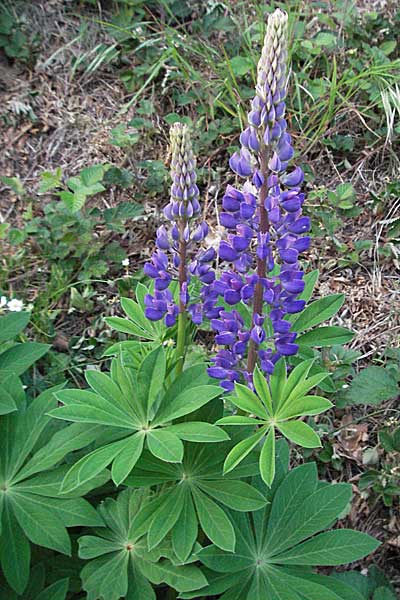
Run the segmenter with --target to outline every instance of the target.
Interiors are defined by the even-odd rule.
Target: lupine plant
[[[89,600],[154,600],[158,598],[220,598],[224,600],[361,600],[357,592],[342,580],[313,572],[312,567],[331,567],[361,559],[379,544],[365,533],[334,527],[351,503],[351,485],[320,482],[314,461],[289,469],[289,442],[309,449],[321,445],[316,425],[311,418],[333,406],[313,388],[329,389],[329,375],[320,365],[318,348],[348,341],[352,334],[340,327],[317,326],[338,311],[344,299],[338,295],[309,302],[318,273],[304,273],[298,256],[310,246],[310,220],[302,215],[302,169],[288,167],[294,153],[284,114],[287,83],[287,15],[279,9],[270,16],[258,70],[256,91],[248,117],[248,125],[240,137],[241,149],[230,158],[231,169],[245,182],[241,187],[229,185],[222,200],[220,219],[227,231],[217,251],[207,245],[208,224],[204,221],[190,134],[187,126],[177,123],[171,129],[171,197],[157,232],[155,252],[143,269],[149,283],[137,285],[134,298],[121,299],[127,318],[109,317],[109,325],[134,337],[109,347],[110,373],[92,369],[85,374],[89,389],[54,389],[30,402],[18,387],[18,399],[7,401],[14,413],[2,418],[7,443],[1,460],[0,501],[3,528],[0,558],[10,594],[24,595],[29,577],[30,542],[68,554],[71,549],[66,527],[79,525],[78,552],[82,586]],[[207,362],[188,352],[199,328],[215,331],[215,345]],[[33,431],[27,441],[21,433],[28,425]],[[4,551],[3,535],[14,552]],[[90,491],[90,503],[80,497]]]

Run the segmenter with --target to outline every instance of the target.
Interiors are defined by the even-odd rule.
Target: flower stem
[[[186,264],[186,248],[187,244],[183,238],[183,231],[186,223],[183,221],[180,228],[181,237],[179,247],[179,257],[180,261],[179,266],[179,273],[178,277],[179,281],[179,305],[178,326],[176,352],[177,357],[176,370],[176,375],[179,375],[182,371],[185,358],[186,344],[186,323],[187,317],[186,310],[186,306],[182,298],[182,290],[187,281]]]
[[[259,191],[260,233],[267,233],[269,229],[268,213],[265,207],[265,202],[268,192],[267,175],[268,177],[268,159],[267,154],[265,151],[260,158],[260,171],[263,178],[263,182]],[[255,287],[253,306],[253,324],[254,322],[254,316],[257,314],[262,315],[263,311],[263,285],[259,279]],[[250,338],[247,365],[247,373],[253,374],[257,358],[257,347],[254,341]],[[258,278],[266,278],[266,259],[257,258],[257,272]]]

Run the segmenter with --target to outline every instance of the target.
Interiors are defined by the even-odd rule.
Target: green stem
[[[176,375],[178,375],[182,372],[185,356],[186,329],[186,311],[184,311],[179,313],[178,318],[178,327],[177,338],[176,353],[177,357],[176,370]]]

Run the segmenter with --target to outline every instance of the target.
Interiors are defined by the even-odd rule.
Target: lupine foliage
[[[248,126],[240,137],[242,148],[229,162],[238,177],[247,179],[241,190],[230,185],[223,198],[220,218],[227,231],[217,252],[207,246],[208,226],[203,219],[189,129],[178,123],[171,129],[171,197],[157,234],[155,253],[144,269],[151,283],[136,286],[136,299],[121,299],[126,316],[107,319],[112,328],[135,337],[115,344],[106,353],[111,358],[109,372],[86,370],[87,389],[51,388],[31,399],[18,378],[48,348],[14,342],[29,318],[24,314],[1,316],[0,343],[1,415],[0,490],[2,593],[7,598],[65,599],[68,593],[86,591],[88,600],[154,600],[168,593],[184,599],[213,596],[226,600],[357,600],[361,597],[345,581],[312,572],[312,567],[331,567],[360,559],[374,550],[379,543],[364,533],[332,527],[351,503],[351,485],[320,482],[313,461],[289,470],[289,442],[309,449],[321,445],[317,430],[304,419],[330,409],[332,403],[312,390],[329,385],[329,374],[315,364],[316,347],[347,342],[353,335],[342,328],[318,326],[337,312],[344,300],[340,294],[309,303],[318,273],[303,274],[298,255],[309,247],[310,220],[302,215],[301,169],[286,170],[294,152],[284,115],[287,74],[287,15],[278,9],[270,18],[258,71],[256,92],[248,117]],[[45,588],[36,564],[30,577],[31,544],[70,556],[78,542],[78,557],[67,572],[73,581],[80,572],[81,586],[60,575],[52,553],[49,559],[55,574],[51,587]],[[190,356],[189,346],[198,326],[213,329],[218,350],[210,363]]]

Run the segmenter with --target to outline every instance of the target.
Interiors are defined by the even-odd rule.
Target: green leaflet
[[[204,482],[199,481],[199,487],[210,496],[226,505],[230,508],[240,511],[250,511],[257,510],[265,506],[266,500],[264,496],[257,490],[245,482],[239,481],[230,481],[220,480]]]
[[[336,314],[343,304],[345,298],[343,294],[334,294],[315,301],[308,305],[293,322],[292,330],[300,333],[303,331],[321,323]]]
[[[266,409],[261,402],[259,397],[250,390],[247,386],[240,384],[236,383],[235,388],[236,396],[230,395],[229,400],[233,403],[240,409],[246,411],[244,412],[253,413],[262,419],[268,418],[268,413]]]
[[[151,550],[159,545],[178,520],[182,511],[184,503],[185,489],[183,486],[172,488],[170,492],[166,494],[163,504],[159,507],[151,521],[148,533],[148,548]]]
[[[25,311],[19,312],[10,312],[0,316],[0,343],[8,341],[14,339],[26,326],[29,322],[30,318],[30,313]]]
[[[367,535],[361,532],[345,529],[336,530],[322,533],[311,539],[277,556],[275,559],[279,564],[294,565],[312,565],[317,564],[323,566],[332,566],[352,562],[371,553],[379,546],[379,542]]]
[[[190,494],[186,493],[183,499],[183,504],[180,516],[173,528],[172,535],[172,543],[173,549],[177,557],[181,562],[185,562],[189,556],[192,550],[196,540],[198,532],[197,518],[192,498]]]
[[[69,578],[65,578],[58,581],[49,586],[40,593],[35,600],[65,600],[68,592],[69,584]]]
[[[36,342],[27,342],[20,344],[18,344],[6,350],[0,354],[0,373],[3,377],[5,373],[11,372],[19,376],[23,373],[35,362],[48,352],[50,345]]]
[[[229,437],[225,432],[225,431],[215,425],[204,422],[183,422],[168,427],[168,431],[174,434],[183,440],[195,442],[208,442],[208,443],[225,441],[229,439]]]
[[[124,447],[117,455],[113,462],[111,473],[112,479],[117,486],[123,482],[132,470],[142,453],[145,437],[144,432],[138,432],[130,437],[124,439],[125,443]]]
[[[29,501],[29,497],[25,494],[13,493],[10,500],[12,509],[21,528],[30,541],[38,545],[53,549],[64,554],[70,555],[71,551],[70,540],[67,532],[62,522],[57,513],[57,509],[46,508],[38,503]],[[43,523],[46,523],[46,527],[43,527]]]
[[[230,451],[225,460],[224,465],[224,474],[232,470],[253,450],[264,436],[265,433],[264,430],[260,430],[255,434],[244,440],[240,442]]]
[[[153,455],[162,460],[169,462],[181,462],[183,457],[184,448],[182,442],[177,435],[173,434],[167,429],[162,429],[158,430],[154,430],[149,432],[147,436],[147,444],[148,448]]]
[[[354,332],[346,328],[335,326],[326,326],[324,327],[318,327],[301,335],[296,338],[296,342],[301,346],[312,347],[327,347],[329,346],[345,344],[351,341],[354,337]]]
[[[196,490],[193,496],[197,514],[202,528],[208,538],[220,548],[233,552],[235,548],[235,535],[233,527],[225,512],[214,502],[209,499],[202,491]]]
[[[10,586],[19,594],[23,593],[27,585],[29,578],[30,556],[30,544],[20,526],[14,515],[9,502],[6,502],[1,520],[2,524],[0,551],[0,561],[3,573]]]
[[[260,473],[263,480],[269,487],[272,485],[275,475],[275,432],[273,427],[271,427],[263,446],[260,455],[259,466],[260,464]]]
[[[321,442],[317,433],[307,424],[301,421],[289,421],[287,422],[281,422],[276,425],[281,432],[281,433],[291,441],[306,448],[310,448],[321,447]]]

